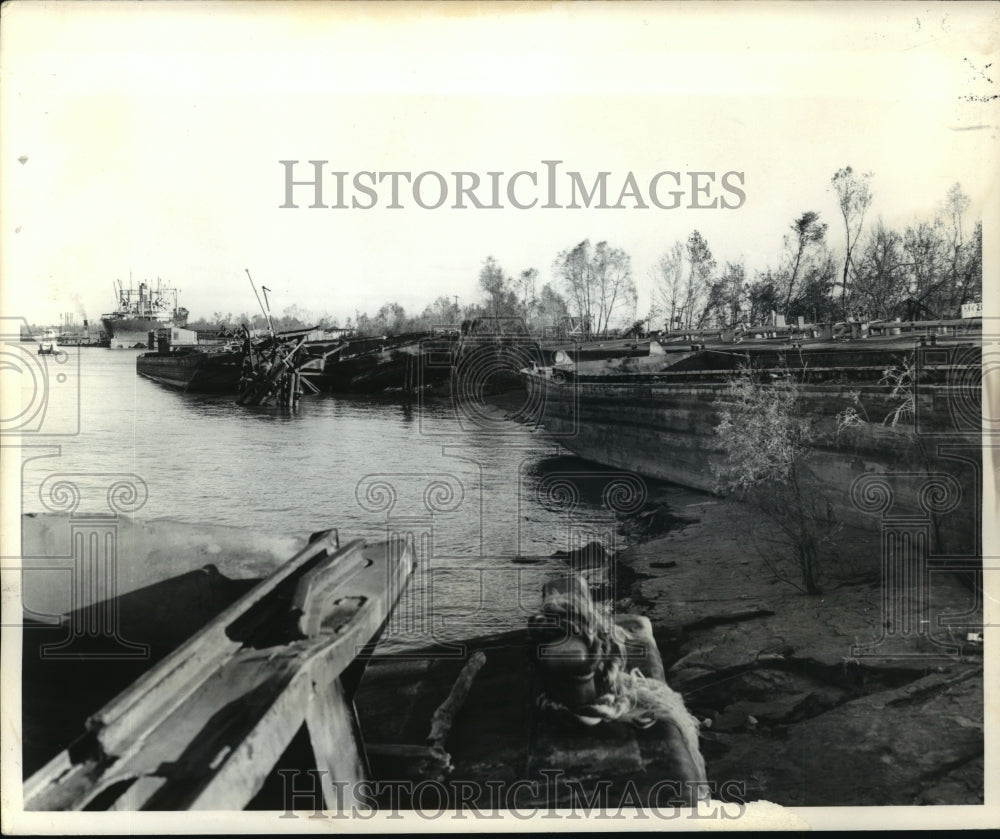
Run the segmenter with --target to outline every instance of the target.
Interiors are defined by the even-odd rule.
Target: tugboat
[[[56,337],[54,329],[47,330],[39,341],[37,355],[50,355],[55,353]]]

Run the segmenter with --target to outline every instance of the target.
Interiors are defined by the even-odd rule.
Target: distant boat
[[[56,336],[54,329],[47,329],[43,335],[39,340],[39,344],[37,354],[42,355],[55,354]]]
[[[186,326],[189,313],[187,309],[177,305],[177,290],[164,286],[159,281],[155,289],[145,282],[141,282],[138,287],[125,289],[118,283],[118,308],[113,312],[102,315],[101,320],[111,348],[148,348],[149,334],[159,329]]]
[[[101,346],[101,338],[91,334],[88,319],[83,319],[83,326],[82,331],[74,332],[66,331],[62,332],[56,336],[56,342],[58,346],[86,347],[93,346]]]

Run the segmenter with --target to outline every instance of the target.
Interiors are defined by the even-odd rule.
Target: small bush
[[[725,454],[713,467],[717,490],[723,494],[735,496],[759,510],[774,526],[774,538],[766,539],[777,549],[763,556],[777,579],[790,583],[808,594],[820,594],[824,577],[822,559],[839,527],[828,501],[820,491],[803,487],[807,471],[805,461],[815,436],[812,423],[798,413],[799,384],[790,373],[764,381],[754,370],[744,369],[728,383],[728,390],[720,406],[720,421],[716,429],[717,438]]]

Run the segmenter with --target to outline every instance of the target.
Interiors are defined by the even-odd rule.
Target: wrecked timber
[[[569,570],[544,586],[541,612],[524,629],[453,656],[430,652],[373,658],[374,646],[406,587],[415,562],[411,537],[374,545],[358,540],[342,544],[335,530],[315,534],[307,541],[169,521],[105,520],[49,514],[23,516],[24,555],[86,572],[76,597],[43,574],[26,574],[23,690],[26,810],[87,810],[285,809],[290,804],[280,773],[317,768],[323,779],[314,805],[334,811],[366,804],[357,797],[363,781],[414,779],[476,783],[482,794],[505,787],[505,806],[514,806],[513,792],[552,772],[587,789],[627,767],[628,781],[645,792],[658,785],[661,806],[681,806],[707,796],[705,764],[698,747],[698,723],[667,683],[649,619],[636,615],[611,616],[594,602],[584,577]],[[605,706],[611,696],[622,698],[614,715]],[[116,556],[114,573],[107,572],[108,549]],[[59,616],[45,625],[31,621],[39,615]],[[531,802],[536,806],[559,806],[555,798]]]

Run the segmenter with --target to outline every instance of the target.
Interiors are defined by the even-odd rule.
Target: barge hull
[[[913,401],[917,424],[883,422],[900,399],[872,373],[850,382],[850,367],[841,367],[842,380],[800,385],[800,411],[815,420],[816,438],[805,461],[804,488],[827,498],[839,522],[875,532],[889,511],[870,511],[859,494],[864,483],[886,487],[893,515],[932,515],[942,541],[961,554],[976,555],[980,519],[982,466],[978,403],[966,412],[977,394],[962,383],[978,361],[978,354],[962,350],[962,369],[942,374],[905,392]],[[537,423],[569,451],[587,460],[710,493],[717,490],[712,466],[725,457],[715,434],[728,387],[721,375],[687,379],[684,373],[616,373],[581,366],[521,371],[532,404],[538,406]],[[928,484],[936,482],[959,498],[947,516],[929,508]],[[855,394],[867,408],[871,421],[839,426],[837,414],[855,404]],[[860,360],[873,369],[886,360],[875,356]]]
[[[234,394],[238,392],[241,368],[241,356],[237,353],[210,355],[202,353],[178,354],[148,353],[137,358],[136,369],[138,374],[153,381],[185,392],[217,394]]]

